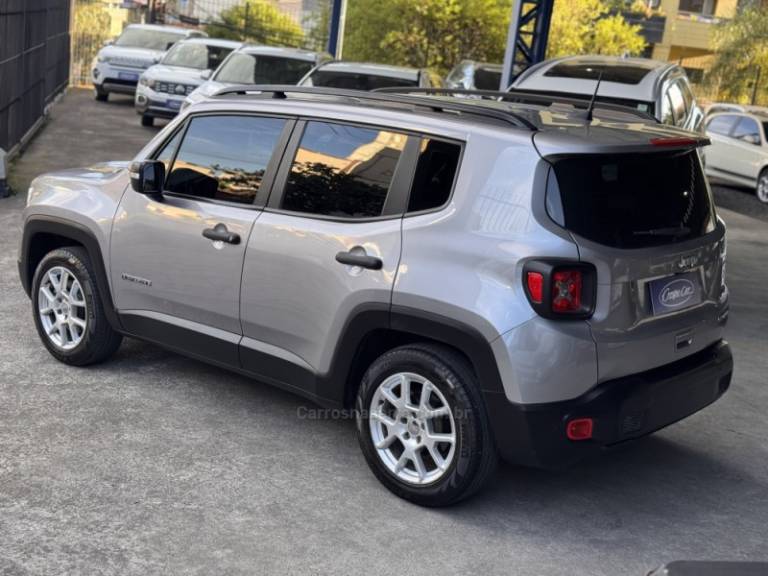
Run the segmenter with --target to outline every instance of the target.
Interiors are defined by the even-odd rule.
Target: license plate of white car
[[[122,80],[133,81],[138,81],[139,77],[137,73],[127,72],[119,72],[118,74],[118,78]]]

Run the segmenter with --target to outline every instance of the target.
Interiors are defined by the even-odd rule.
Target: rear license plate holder
[[[648,283],[649,296],[653,315],[658,316],[667,314],[686,309],[701,303],[702,299],[702,287],[699,272],[687,272],[654,280]]]

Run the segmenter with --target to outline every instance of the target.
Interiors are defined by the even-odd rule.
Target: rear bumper
[[[693,414],[717,400],[729,388],[733,367],[733,360],[729,345],[723,340],[703,350],[679,361],[644,372],[602,383],[577,399],[561,402],[529,405],[510,403],[502,393],[485,393],[485,399],[498,449],[504,459],[530,466],[553,469],[565,467],[601,450],[605,447],[649,434]],[[566,423],[572,419],[586,417],[594,420],[593,435],[591,440],[571,441],[566,437]]]

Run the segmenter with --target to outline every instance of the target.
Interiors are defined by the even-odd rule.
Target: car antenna
[[[604,71],[604,68],[601,68],[598,76],[596,86],[587,110],[586,113],[586,121],[591,122],[593,118],[593,113],[596,101],[597,94],[601,83]]]

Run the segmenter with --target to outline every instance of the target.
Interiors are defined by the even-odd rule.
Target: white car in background
[[[140,78],[135,97],[135,107],[143,126],[151,126],[155,118],[172,118],[178,113],[185,98],[206,81],[213,71],[217,69],[230,53],[242,46],[241,42],[209,38],[193,38],[176,43],[166,54],[160,63],[149,68]]]
[[[208,36],[204,32],[176,27],[142,24],[128,25],[118,38],[101,49],[92,63],[91,78],[97,101],[107,101],[110,92],[134,95],[141,73],[160,61],[165,53],[177,42],[186,38],[203,37]]]
[[[703,150],[705,158],[705,167],[707,175],[732,184],[751,187],[756,190],[756,195],[761,202],[768,204],[768,110],[750,107],[748,112],[726,112],[713,114],[707,118],[706,133],[712,143]]]
[[[516,91],[528,91],[565,96],[591,97],[595,93],[596,81],[602,72],[602,77],[597,96],[597,101],[628,106],[654,117],[660,122],[693,131],[701,131],[704,114],[697,102],[684,69],[678,64],[647,59],[589,55],[568,57],[544,61],[525,70],[510,87]]]
[[[235,85],[272,84],[295,85],[311,70],[318,64],[332,58],[328,53],[292,48],[251,45],[245,45],[230,54],[208,80],[187,96],[182,105],[182,110],[190,105],[206,99],[225,87]]]

